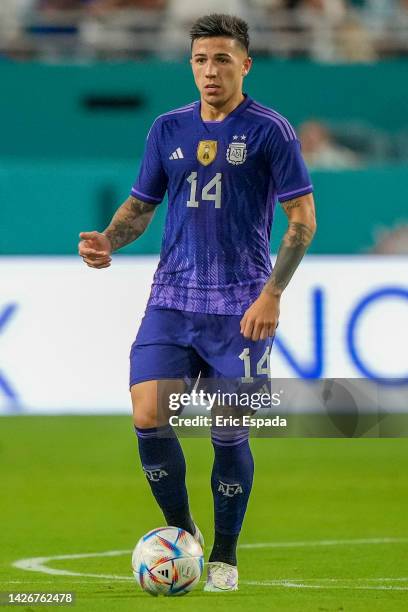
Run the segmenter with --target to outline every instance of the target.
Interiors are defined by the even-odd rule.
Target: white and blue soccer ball
[[[203,552],[200,545],[191,534],[180,528],[168,526],[154,529],[142,537],[137,544],[132,555],[132,566],[134,577],[143,590],[152,595],[176,596],[185,594],[193,590],[200,580],[204,564]]]

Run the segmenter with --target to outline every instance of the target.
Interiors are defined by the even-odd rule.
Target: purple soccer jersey
[[[158,205],[168,191],[168,208],[159,264],[154,277],[148,304],[186,311],[214,314],[241,315],[258,296],[271,272],[269,243],[275,204],[312,192],[311,180],[300,151],[300,144],[290,123],[281,115],[246,96],[244,101],[221,122],[204,122],[201,117],[199,101],[157,117],[148,135],[145,152],[138,178],[130,194],[145,202]]]

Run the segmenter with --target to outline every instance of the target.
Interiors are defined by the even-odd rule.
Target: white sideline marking
[[[345,545],[376,544],[399,543],[408,543],[408,538],[366,538],[364,539],[355,539],[333,540],[306,541],[284,542],[274,542],[243,544],[238,545],[239,548],[248,549],[255,548],[279,548],[302,547],[329,546]]]
[[[14,567],[28,571],[39,572],[53,575],[70,576],[91,577],[118,580],[135,580],[131,577],[77,572],[66,570],[50,568],[45,565],[45,564],[55,560],[80,559],[86,558],[122,556],[126,554],[131,554],[132,550],[115,550],[96,553],[88,553],[76,554],[60,555],[45,557],[38,557],[18,560],[12,564]]]
[[[300,579],[290,580],[286,579],[258,581],[241,581],[242,584],[253,586],[322,589],[404,590],[408,590],[408,586],[376,585],[328,584],[328,582],[336,583],[355,582],[408,582],[408,578],[365,578],[341,579],[333,578],[311,579]],[[87,573],[51,568],[45,565],[53,561],[60,560],[122,556],[131,554],[132,550],[115,550],[103,552],[59,555],[23,559],[15,561],[12,566],[19,569],[51,575],[100,578],[104,580],[133,581],[134,577],[116,575]],[[247,549],[274,548],[311,547],[322,546],[385,544],[408,543],[408,538],[365,538],[363,539],[329,540],[286,542],[273,542],[240,544],[238,548]],[[315,581],[324,584],[304,584]],[[9,581],[16,584],[24,581]],[[91,581],[79,581],[84,583]]]
[[[276,580],[278,581],[241,581],[241,583],[251,586],[262,586],[294,588],[315,589],[336,589],[369,590],[389,590],[408,591],[408,586],[378,585],[369,586],[367,585],[322,584],[305,584],[303,579],[302,581]],[[379,580],[384,581],[389,579],[383,578]],[[315,579],[321,583],[322,579]],[[343,580],[339,579],[339,583]]]
[[[25,584],[23,585],[32,584],[51,584],[56,585],[55,580],[44,581],[43,579],[31,582],[26,579],[24,580],[8,580],[6,584]],[[107,581],[109,578],[103,578],[99,581],[95,580],[81,580],[77,579],[77,580],[70,582],[74,585],[81,584],[98,584],[98,582]],[[133,580],[132,578],[126,577],[120,577],[120,580]],[[98,579],[102,575],[97,575]],[[84,574],[79,575],[82,577]]]

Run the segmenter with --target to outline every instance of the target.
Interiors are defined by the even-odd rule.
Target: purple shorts
[[[172,379],[194,379],[201,373],[201,378],[222,378],[239,379],[251,377],[264,379],[269,377],[269,357],[273,339],[254,341],[245,338],[240,332],[241,315],[222,315],[188,312],[154,306],[148,306],[130,352],[130,385],[149,380]]]

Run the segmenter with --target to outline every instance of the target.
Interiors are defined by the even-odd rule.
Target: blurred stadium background
[[[161,205],[144,237],[115,257],[111,269],[100,271],[86,269],[76,255],[79,230],[103,229],[128,192],[137,172],[147,130],[156,116],[197,98],[188,62],[188,27],[198,15],[220,10],[241,15],[251,24],[254,65],[245,89],[257,100],[282,112],[297,129],[313,177],[319,230],[307,258],[283,299],[281,324],[272,364],[274,377],[407,377],[408,149],[408,0],[194,0],[2,0],[0,4],[0,65],[2,136],[0,143],[0,341],[0,414],[33,413],[129,412],[130,406],[127,390],[128,351],[142,316],[160,246],[166,203]],[[277,209],[270,252],[276,252],[285,226],[285,216]]]
[[[88,270],[76,254],[79,231],[104,228],[118,205],[126,198],[138,169],[147,130],[157,115],[198,98],[188,64],[188,27],[195,17],[218,10],[244,16],[251,26],[255,63],[245,88],[258,101],[275,108],[288,117],[299,133],[315,186],[318,231],[310,251],[283,298],[280,324],[272,359],[273,377],[408,378],[408,116],[408,0],[4,0],[0,0],[0,416],[0,460],[1,504],[0,591],[77,591],[77,611],[191,610],[209,611],[208,595],[197,589],[185,599],[157,602],[135,589],[130,573],[130,551],[140,536],[163,521],[140,468],[131,422],[127,385],[129,348],[142,317],[160,247],[166,202],[159,206],[150,228],[140,240],[114,256],[111,269]],[[406,440],[260,439],[251,440],[256,463],[255,482],[239,550],[240,590],[233,602],[236,610],[398,612],[405,610],[408,585],[406,514],[408,483]],[[194,515],[209,545],[213,527],[209,485],[212,456],[209,439],[183,439],[188,468],[188,485]],[[285,218],[278,205],[271,246],[273,258],[285,228]],[[211,610],[226,610],[223,597],[211,599]],[[353,413],[346,426],[355,432]],[[380,435],[374,426],[366,435]]]

